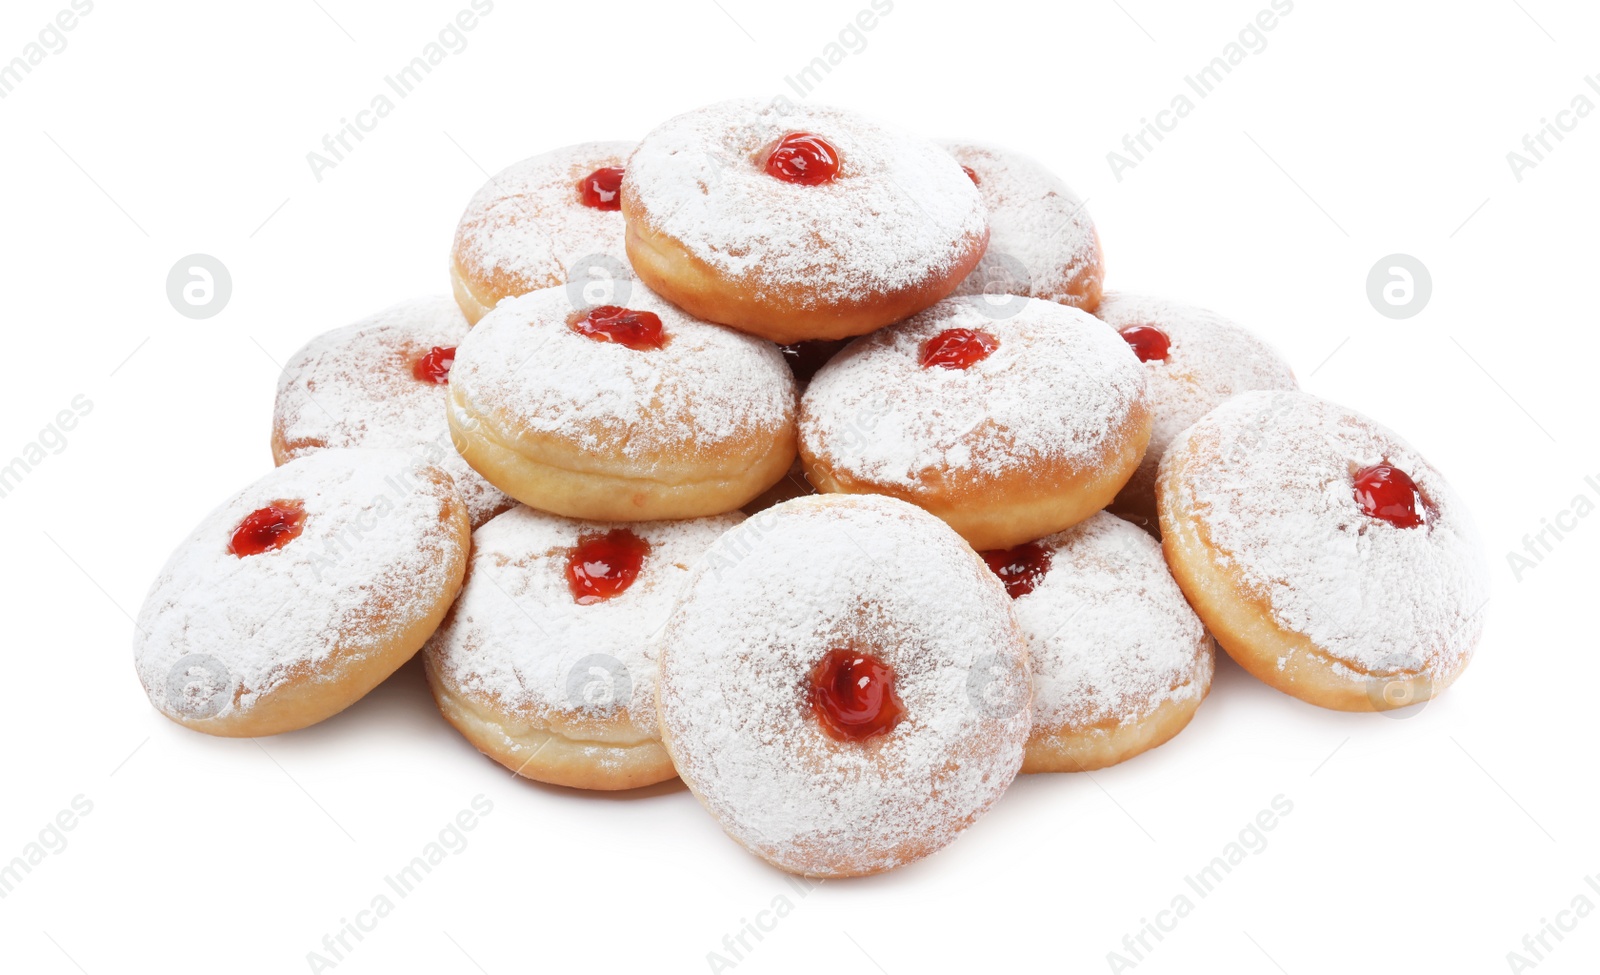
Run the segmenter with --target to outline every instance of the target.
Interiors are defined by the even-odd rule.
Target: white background
[[[106,974],[141,969],[294,972],[477,795],[494,804],[468,840],[336,967],[344,972],[711,971],[708,955],[783,894],[794,906],[731,970],[743,972],[1110,971],[1106,954],[1183,892],[1196,906],[1136,967],[1142,972],[1506,971],[1522,937],[1570,906],[1600,866],[1589,748],[1599,670],[1592,619],[1600,518],[1587,518],[1518,582],[1505,558],[1600,476],[1593,425],[1595,168],[1600,118],[1588,117],[1518,182],[1505,155],[1586,88],[1600,26],[1594,5],[1543,0],[1409,3],[1298,0],[1272,33],[1145,161],[1116,180],[1105,157],[1266,7],[1266,0],[954,4],[901,0],[811,95],[930,133],[1005,143],[1045,159],[1084,195],[1102,233],[1112,287],[1181,297],[1229,314],[1278,345],[1309,389],[1383,419],[1445,470],[1478,512],[1496,584],[1478,657],[1453,690],[1404,720],[1326,712],[1266,689],[1227,661],[1191,728],[1161,749],[1103,773],[1026,778],[946,852],[884,877],[825,884],[804,896],[728,840],[681,787],[601,798],[513,780],[438,718],[415,664],[345,713],[313,729],[258,742],[211,739],[170,724],[148,706],[130,666],[130,617],[169,550],[219,499],[265,472],[275,366],[311,336],[418,293],[442,292],[453,224],[489,169],[577,140],[637,137],[667,116],[725,96],[775,94],[863,8],[857,0],[496,4],[477,31],[320,183],[305,157],[448,24],[467,0],[101,3],[0,104],[0,245],[6,337],[0,463],[21,452],[80,393],[94,409],[1,503],[6,605],[0,862],[18,854],[79,795],[94,808],[0,904],[0,964],[10,971]],[[190,253],[213,254],[232,270],[232,302],[205,322],[180,317],[165,297],[167,271]],[[1380,317],[1365,297],[1368,269],[1398,251],[1432,269],[1432,302],[1405,322]],[[1183,884],[1280,794],[1294,809],[1208,898]],[[0,12],[0,62],[19,54],[67,1],[9,0]],[[1593,971],[1600,956],[1600,913],[1577,919],[1537,971]]]

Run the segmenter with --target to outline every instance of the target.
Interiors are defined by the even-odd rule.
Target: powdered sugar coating
[[[838,108],[747,99],[722,102],[672,118],[647,135],[630,158],[625,193],[640,205],[652,230],[676,240],[693,256],[748,287],[762,301],[770,290],[802,289],[815,307],[914,288],[949,274],[970,253],[972,238],[985,234],[988,221],[976,189],[950,157],[931,142]],[[785,135],[801,131],[821,136],[837,149],[841,172],[832,182],[814,186],[792,184],[767,175],[764,166],[770,148]]]
[[[1283,628],[1304,635],[1337,663],[1359,675],[1415,672],[1441,682],[1463,667],[1477,641],[1488,596],[1487,570],[1476,531],[1466,508],[1442,475],[1396,434],[1356,412],[1301,392],[1259,391],[1242,394],[1221,405],[1177,438],[1162,465],[1162,491],[1175,491],[1175,504],[1190,513],[1224,569],[1238,576],[1248,596],[1269,601],[1271,617]],[[1412,476],[1426,505],[1427,525],[1402,529],[1364,514],[1353,499],[1353,474],[1362,467],[1385,461]],[[1182,477],[1167,477],[1167,467],[1181,464]]]
[[[513,438],[529,434],[559,436],[597,454],[614,455],[645,465],[692,462],[691,451],[703,457],[728,453],[733,443],[753,438],[764,451],[794,420],[797,406],[794,380],[776,345],[689,317],[642,286],[634,286],[627,307],[658,314],[668,339],[663,348],[642,351],[585,337],[570,329],[568,320],[578,314],[564,288],[548,289],[503,302],[474,328],[459,347],[450,380],[452,397],[503,428],[498,433]]]
[[[1220,403],[1239,393],[1252,390],[1295,390],[1298,386],[1292,369],[1266,342],[1225,318],[1207,310],[1162,299],[1108,291],[1095,315],[1118,331],[1136,325],[1153,325],[1166,334],[1171,342],[1167,359],[1142,363],[1148,378],[1148,392],[1153,421],[1150,443],[1142,463],[1122,495],[1125,500],[1136,497],[1145,507],[1153,503],[1155,476],[1161,458],[1174,438]]]
[[[1009,293],[1061,302],[1075,307],[1092,309],[1100,295],[1100,283],[1104,277],[1103,256],[1093,221],[1083,202],[1066,183],[1040,163],[1020,153],[987,145],[947,142],[941,145],[962,165],[972,169],[978,179],[977,187],[989,213],[990,239],[986,255],[955,292],[961,295]]]
[[[566,283],[570,279],[585,280],[594,270],[632,277],[624,246],[624,221],[620,211],[596,209],[579,202],[580,181],[602,167],[622,167],[635,143],[610,141],[570,145],[515,163],[496,174],[473,196],[460,220],[454,242],[454,259],[468,277],[483,284],[496,297],[517,295]]]
[[[1026,652],[1003,588],[959,536],[921,509],[882,496],[820,496],[792,500],[754,516],[725,535],[695,566],[681,601],[662,636],[660,709],[663,734],[684,779],[734,839],[782,868],[815,875],[851,875],[888,869],[944,846],[994,802],[1018,772],[1030,724]],[[888,734],[864,743],[841,742],[824,733],[809,704],[810,673],[821,658],[839,646],[870,652],[892,667],[905,716]]]
[[[695,560],[743,516],[725,515],[679,522],[611,523],[576,521],[519,505],[475,531],[468,583],[426,650],[433,671],[452,691],[474,698],[493,710],[547,727],[558,723],[563,733],[603,739],[648,740],[660,737],[655,707],[656,659],[652,641],[665,622]],[[649,542],[650,550],[633,585],[614,597],[589,605],[577,605],[566,576],[570,552],[587,536],[601,534],[623,527]]]
[[[1009,317],[995,318],[980,299],[950,298],[903,322],[857,340],[817,372],[803,398],[800,432],[804,451],[856,479],[913,490],[939,490],[955,470],[990,478],[1046,464],[1088,468],[1122,444],[1130,413],[1144,404],[1145,374],[1127,344],[1087,313],[1050,302],[1018,297]],[[924,341],[951,327],[983,330],[999,339],[998,349],[966,369],[921,368],[919,355]]]
[[[417,359],[436,347],[455,348],[471,327],[453,299],[442,295],[404,301],[357,323],[319,335],[289,359],[279,379],[274,414],[274,439],[278,461],[284,462],[324,448],[369,447],[412,451],[418,458],[443,468],[454,480],[476,527],[510,506],[512,500],[471,469],[455,450],[447,424],[447,387],[417,379],[412,370]]]
[[[264,696],[293,683],[337,679],[393,640],[397,632],[425,618],[459,577],[465,558],[458,522],[445,516],[458,501],[446,475],[402,450],[321,450],[278,467],[213,510],[176,549],[149,591],[136,623],[134,654],[138,674],[154,706],[175,718],[226,718],[249,709]],[[279,549],[239,558],[228,550],[232,534],[247,515],[274,501],[303,500],[305,516],[301,535]],[[208,681],[191,682],[210,660],[220,665]]]
[[[1160,545],[1144,531],[1104,511],[1070,529],[1040,540],[1052,557],[1051,566],[1032,591],[1015,599],[1013,606],[1029,645],[1034,677],[1034,724],[1036,733],[1121,725],[1140,721],[1166,702],[1199,699],[1210,686],[1214,663],[1209,637],[1167,568]]]

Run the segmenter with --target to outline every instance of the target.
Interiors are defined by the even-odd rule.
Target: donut
[[[1112,511],[1150,528],[1156,522],[1155,485],[1158,466],[1169,444],[1182,431],[1233,395],[1250,390],[1293,390],[1298,388],[1292,369],[1267,343],[1234,323],[1208,310],[1149,297],[1109,292],[1095,315],[1118,331],[1145,365],[1153,428],[1145,459],[1112,504]]]
[[[1467,509],[1440,473],[1395,433],[1355,412],[1299,391],[1253,391],[1236,396],[1207,414],[1172,442],[1160,467],[1157,496],[1165,553],[1175,577],[1199,616],[1226,652],[1251,674],[1279,690],[1316,705],[1344,711],[1388,710],[1429,700],[1460,676],[1481,634],[1489,584],[1481,545]]]
[[[819,371],[802,398],[800,454],[809,480],[821,493],[879,493],[909,501],[943,518],[977,549],[1006,548],[1059,531],[1106,507],[1137,467],[1151,432],[1143,369],[1124,341],[1088,314],[1056,303],[1019,297],[1010,317],[992,318],[983,303],[965,297],[948,299],[906,321],[854,342]]]
[[[1103,511],[1066,531],[1013,548],[983,552],[983,557],[1005,586],[1029,648],[1034,685],[1033,724],[1022,769],[1023,773],[1089,771],[1117,764],[1169,740],[1187,725],[1210,688],[1214,667],[1212,642],[1166,566],[1160,545],[1142,529]]]
[[[597,281],[620,292],[631,273],[626,260],[619,195],[625,160],[635,144],[613,141],[576,144],[518,162],[495,174],[471,199],[457,227],[451,254],[451,275],[455,297],[470,323],[476,323],[502,299],[571,282],[580,290]]]
[[[951,293],[978,262],[988,239],[987,221],[979,192],[949,155],[932,143],[840,109],[735,99],[674,117],[647,135],[630,158],[622,195],[627,251],[638,277],[668,300],[696,316],[785,344],[811,339],[838,339],[863,334],[918,312]]]
[[[474,328],[458,349],[449,384],[449,423],[458,447],[469,464],[503,492],[532,507],[573,518],[612,522],[692,518],[735,511],[784,477],[795,457],[797,397],[793,378],[773,344],[694,319],[641,287],[633,288],[628,307],[573,308],[565,288],[548,289],[504,302]]]
[[[1054,301],[1094,313],[1101,300],[1105,272],[1103,255],[1096,228],[1082,201],[1058,176],[1028,156],[998,147],[946,141],[942,146],[961,164],[979,192],[989,213],[990,237],[987,252],[954,293],[963,295],[1012,294]]]
[[[1029,727],[1027,652],[1004,589],[973,550],[936,518],[890,497],[818,496],[793,500],[755,516],[725,534],[694,567],[659,641],[661,735],[683,780],[733,840],[784,871],[825,878],[873,874],[915,861],[946,846],[999,798],[1020,768]]]
[[[651,640],[664,624],[693,561],[743,517],[726,515],[688,521],[621,524],[576,521],[518,506],[475,531],[467,585],[423,653],[428,681],[443,716],[483,753],[523,777],[557,785],[596,790],[630,789],[671,779],[677,775],[660,739],[655,705],[656,659]]]
[[[513,501],[470,468],[452,445],[446,414],[446,385],[455,350],[471,327],[451,297],[437,296],[404,301],[361,321],[314,338],[288,360],[279,378],[273,418],[272,453],[278,465],[325,448],[370,447],[407,450],[450,473],[476,527],[512,505]]]
[[[172,721],[201,732],[226,737],[254,737],[301,729],[330,717],[355,702],[406,662],[436,629],[461,587],[470,543],[469,518],[449,475],[403,450],[328,449],[290,461],[239,492],[208,514],[173,553],[150,589],[137,618],[133,649],[137,674],[153,706]]]

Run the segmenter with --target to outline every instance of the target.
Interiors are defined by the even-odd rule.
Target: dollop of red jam
[[[891,731],[906,713],[895,689],[896,675],[888,665],[872,655],[844,649],[836,649],[829,652],[816,666],[811,675],[811,702],[813,710],[826,733],[839,741],[862,742]]]
[[[276,500],[246,516],[235,529],[230,540],[229,552],[241,558],[283,548],[301,534],[306,516],[303,502],[298,500]]]
[[[849,340],[822,340],[806,340],[788,345],[780,346],[780,350],[798,383],[804,385],[840,350],[847,344]]]
[[[990,568],[1001,581],[1010,597],[1015,599],[1032,592],[1042,580],[1051,567],[1051,551],[1036,541],[1011,548],[985,551],[981,555]]]
[[[1170,339],[1164,331],[1152,325],[1135,325],[1122,329],[1119,333],[1142,362],[1167,360],[1170,349]]]
[[[620,167],[602,167],[591,173],[582,180],[579,187],[580,202],[592,208],[612,211],[621,209],[620,190],[625,170]]]
[[[433,347],[430,351],[416,360],[412,368],[413,375],[418,380],[434,384],[446,384],[456,353],[456,347]]]
[[[637,351],[660,349],[665,343],[665,335],[660,317],[650,311],[640,311],[610,305],[594,307],[574,320],[570,326],[572,330],[596,341],[615,343]]]
[[[580,605],[590,605],[613,598],[625,591],[634,583],[650,550],[649,543],[626,528],[618,528],[605,533],[581,536],[578,544],[569,552],[566,572],[570,590],[576,603]]]
[[[964,328],[952,328],[941,332],[924,342],[921,351],[920,363],[923,369],[934,367],[963,370],[988,357],[999,346],[999,340],[988,332]]]
[[[1366,515],[1383,520],[1399,528],[1417,527],[1424,523],[1423,510],[1416,485],[1409,475],[1402,470],[1386,463],[1361,468],[1354,476],[1353,494],[1358,505]]]
[[[962,168],[974,185],[981,185],[981,180],[975,171],[970,167],[962,165]]]
[[[783,137],[771,151],[766,162],[766,170],[769,175],[787,182],[810,186],[824,184],[836,178],[840,169],[840,157],[835,147],[819,136],[808,133],[792,133]]]

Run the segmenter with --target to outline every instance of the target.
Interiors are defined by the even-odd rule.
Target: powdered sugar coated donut
[[[736,510],[782,478],[795,457],[796,390],[793,378],[774,345],[693,318],[641,287],[634,287],[628,308],[659,319],[661,347],[636,349],[613,341],[598,341],[575,330],[574,324],[595,309],[573,308],[565,288],[549,289],[506,301],[476,326],[459,347],[450,380],[450,425],[464,458],[493,484],[528,505],[570,517],[624,521],[697,517]]]
[[[595,207],[583,201],[583,183],[597,170],[621,168],[634,143],[612,141],[572,145],[515,163],[493,176],[472,198],[458,225],[452,251],[451,269],[455,296],[470,322],[475,323],[502,299],[574,281],[580,288],[595,282],[616,287],[616,282],[631,277],[623,240],[624,224],[612,198]]]
[[[511,505],[513,501],[472,470],[453,447],[446,417],[446,379],[455,348],[471,328],[452,298],[437,296],[401,302],[362,321],[316,337],[289,359],[278,381],[271,449],[279,465],[319,449],[361,447],[412,450],[419,458],[442,468],[453,477],[475,527]]]
[[[1215,666],[1211,640],[1167,568],[1159,544],[1144,531],[1104,511],[1066,531],[1008,551],[983,553],[1014,597],[1013,606],[1029,647],[1034,679],[1034,721],[1023,772],[1094,770],[1120,762],[1165,742],[1186,726],[1208,691]]]
[[[1065,182],[1038,162],[1022,154],[992,146],[946,142],[942,145],[968,170],[988,210],[991,235],[984,257],[956,291],[958,295],[1015,294],[1055,301],[1092,313],[1100,304],[1105,273],[1103,253],[1095,226],[1084,204]]]
[[[1161,458],[1176,435],[1233,395],[1252,390],[1294,390],[1298,386],[1292,369],[1265,341],[1223,317],[1207,310],[1156,298],[1115,292],[1107,293],[1095,315],[1119,331],[1156,329],[1160,336],[1151,336],[1155,346],[1146,355],[1159,350],[1161,355],[1144,358],[1150,407],[1154,419],[1149,447],[1137,471],[1114,502],[1115,511],[1147,524],[1155,521],[1155,479]]]
[[[1440,473],[1395,433],[1351,410],[1300,392],[1262,391],[1241,394],[1218,407],[1178,437],[1162,462],[1157,491],[1163,542],[1175,576],[1209,630],[1242,667],[1280,690],[1319,705],[1344,710],[1384,710],[1427,699],[1445,689],[1465,667],[1481,633],[1489,586],[1479,540],[1466,507]],[[1396,469],[1415,484],[1391,498],[1384,487],[1371,488],[1386,505],[1375,515],[1357,493],[1379,464],[1391,469],[1384,479],[1392,489]]]
[[[743,516],[727,515],[689,521],[622,524],[576,521],[518,506],[476,531],[468,583],[426,651],[427,675],[443,714],[479,749],[520,775],[555,784],[594,789],[627,789],[673,778],[677,774],[661,742],[655,704],[656,660],[652,640],[667,619],[693,561]],[[574,585],[573,574],[602,573],[589,586]]]
[[[783,343],[859,335],[916,312],[950,293],[979,260],[988,237],[987,221],[978,192],[949,155],[930,142],[837,108],[735,99],[675,117],[648,134],[630,158],[623,193],[628,252],[639,277],[663,296],[694,314]],[[837,177],[816,186],[787,182],[768,173],[768,156],[786,135],[809,134],[826,141],[838,165]]]
[[[875,873],[916,860],[945,846],[997,799],[1018,771],[1029,726],[1027,654],[1003,588],[971,549],[942,523],[912,506],[885,497],[818,496],[793,500],[752,517],[726,535],[697,563],[660,643],[662,735],[684,780],[733,839],[784,870],[813,876],[838,877]],[[876,659],[891,671],[888,700],[898,700],[898,720],[888,730],[863,740],[842,740],[824,727],[815,699],[817,668],[839,650]]]
[[[1042,300],[1019,298],[1007,317],[991,318],[986,305],[970,298],[951,298],[904,322],[855,341],[818,372],[802,398],[801,453],[809,480],[824,492],[888,494],[940,515],[977,548],[1005,548],[1061,530],[1105,507],[1135,469],[1150,433],[1143,370],[1124,342],[1085,312]],[[964,367],[923,364],[935,344],[951,334],[962,340],[954,347],[980,357]]]
[[[153,705],[170,719],[199,731],[226,736],[256,736],[294,730],[327,718],[360,698],[411,657],[437,626],[461,587],[471,535],[465,510],[448,475],[401,450],[321,450],[277,468],[212,511],[176,550],[152,585],[137,620],[134,648],[136,670]]]

